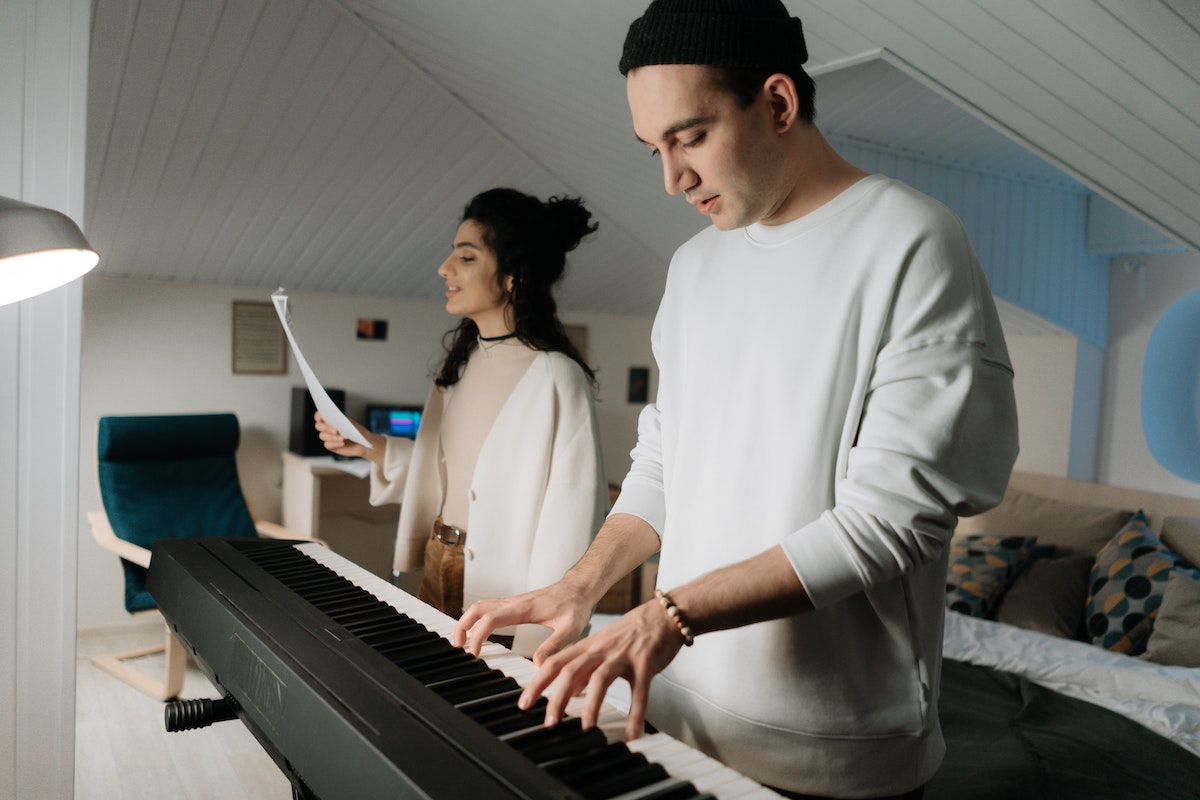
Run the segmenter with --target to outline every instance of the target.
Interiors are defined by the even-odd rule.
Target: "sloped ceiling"
[[[673,249],[704,224],[692,208],[663,192],[658,166],[633,136],[616,61],[626,28],[647,0],[95,0],[89,93],[86,233],[102,254],[101,273],[117,276],[435,299],[442,295],[437,270],[466,199],[490,185],[512,185],[542,195],[582,195],[600,222],[600,231],[576,251],[560,297],[564,308],[634,314],[653,312]],[[1086,186],[1194,248],[1200,244],[1200,5],[1193,0],[1026,0],[787,0],[788,8],[803,19],[818,87],[818,124],[828,135],[870,142],[972,167]]]

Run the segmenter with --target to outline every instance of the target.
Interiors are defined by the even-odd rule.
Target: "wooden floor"
[[[114,652],[160,641],[163,637],[161,621],[151,625],[139,623],[119,630],[82,632],[78,639],[76,715],[75,799],[80,800],[127,800],[171,798],[182,800],[286,800],[292,796],[289,782],[239,720],[223,722],[201,730],[167,733],[163,722],[164,705],[94,667],[87,658],[94,654]],[[190,664],[181,698],[218,697],[211,683],[195,666]],[[162,672],[162,655],[146,657],[140,665],[150,672]]]

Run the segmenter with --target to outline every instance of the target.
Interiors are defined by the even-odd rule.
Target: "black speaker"
[[[306,387],[292,387],[291,418],[289,442],[289,450],[302,456],[310,456],[331,455],[321,441],[314,425],[314,416],[317,409]],[[340,389],[325,389],[335,407],[345,412],[345,391]]]

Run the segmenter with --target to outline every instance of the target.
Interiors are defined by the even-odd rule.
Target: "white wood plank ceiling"
[[[660,172],[633,137],[616,62],[627,25],[645,9],[644,0],[95,0],[90,68],[86,232],[102,254],[100,272],[117,276],[435,299],[442,295],[436,273],[466,199],[492,185],[513,185],[537,194],[580,194],[595,212],[601,230],[574,253],[560,299],[564,308],[636,315],[654,311],[672,250],[704,224],[691,208],[662,192]],[[857,139],[973,168],[1089,187],[1193,248],[1200,242],[1200,0],[787,0],[788,7],[804,21],[818,92],[818,123],[829,135]]]

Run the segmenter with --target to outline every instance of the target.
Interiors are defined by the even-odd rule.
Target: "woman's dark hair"
[[[800,105],[799,117],[810,124],[815,120],[815,83],[805,71],[797,67],[792,70],[777,70],[758,68],[711,67],[712,71],[719,86],[734,95],[735,100],[741,109],[747,109],[761,93],[766,79],[770,75],[781,71],[791,77],[796,88]]]
[[[503,288],[505,276],[513,278],[506,314],[510,314],[518,339],[537,350],[562,352],[578,363],[591,382],[595,384],[595,374],[569,339],[557,314],[551,288],[563,277],[567,254],[579,244],[583,237],[597,229],[597,223],[591,221],[591,214],[578,198],[552,197],[546,202],[511,188],[495,188],[476,195],[466,206],[461,221],[473,221],[482,228],[484,241],[498,260],[497,280]],[[472,320],[466,318],[443,338],[447,353],[435,381],[436,386],[447,387],[456,384],[471,352],[477,345],[478,328]]]

